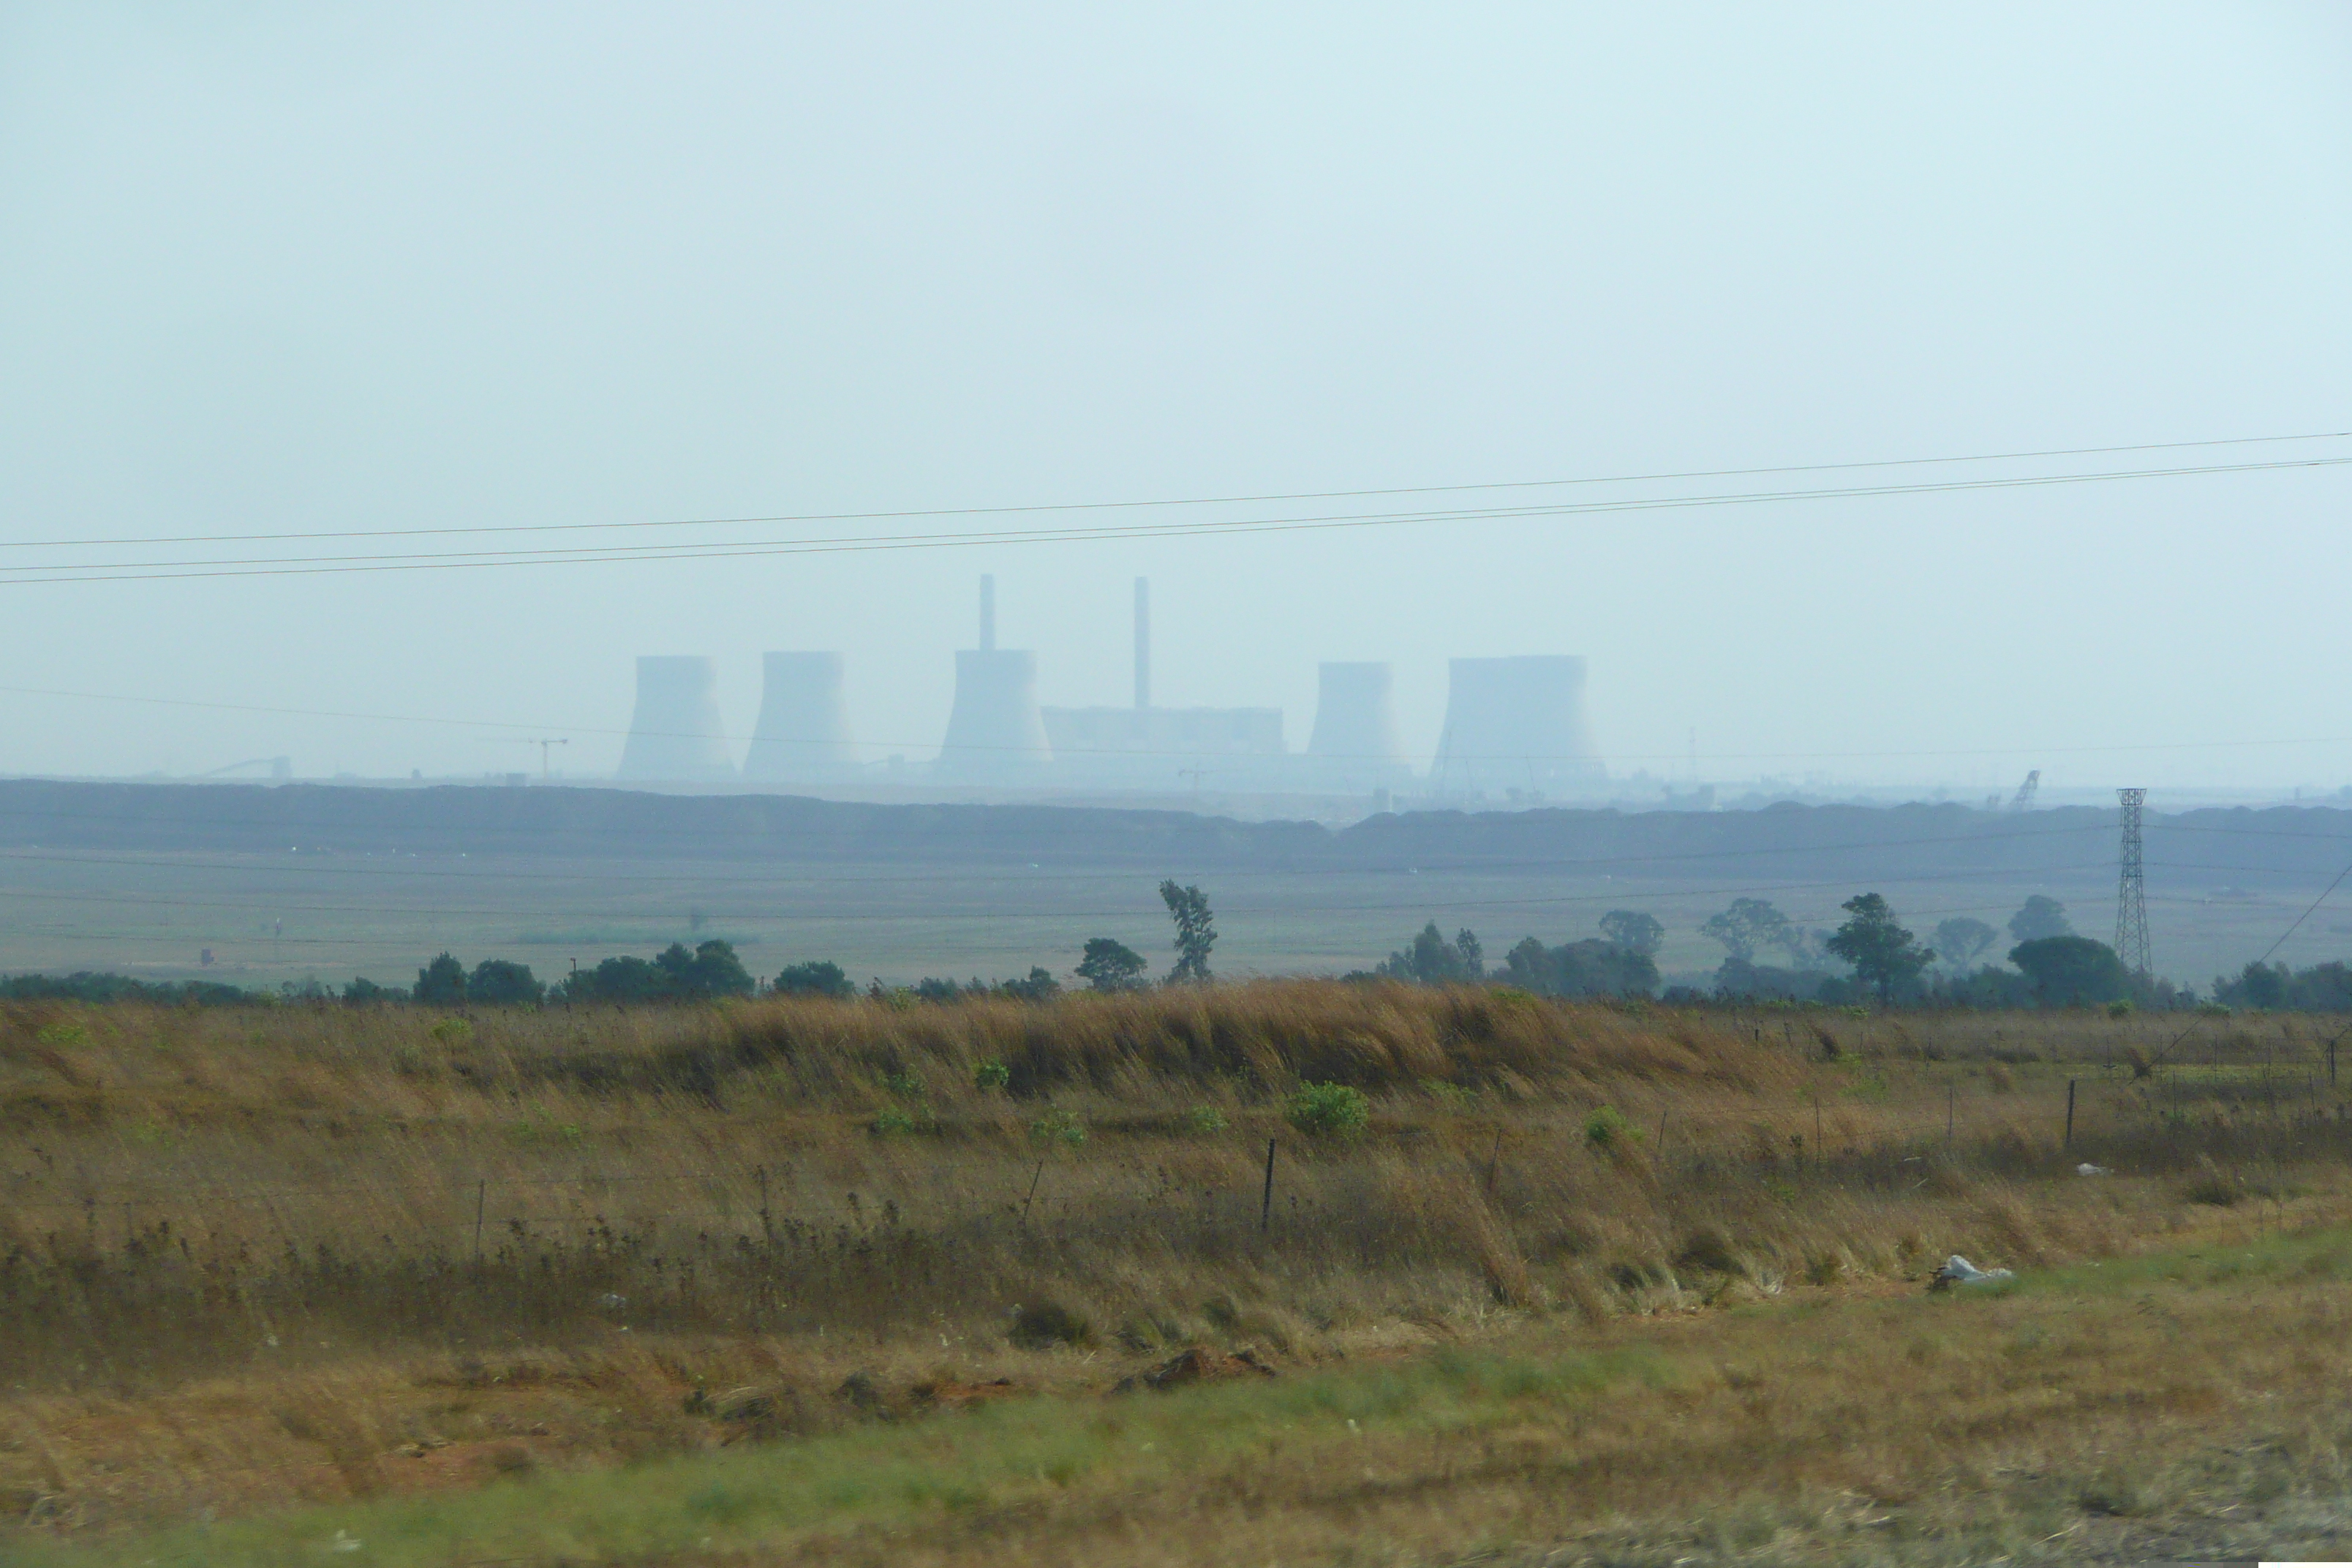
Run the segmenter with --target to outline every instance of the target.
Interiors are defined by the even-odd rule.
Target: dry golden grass
[[[0,1495],[41,1531],[76,1534],[252,1509],[601,1467],[753,1435],[856,1436],[881,1405],[907,1414],[1003,1377],[1025,1392],[1087,1389],[1189,1343],[1253,1344],[1291,1367],[1518,1332],[1622,1334],[1707,1307],[1905,1290],[1948,1251],[2032,1268],[2334,1215],[2348,1135],[2320,1070],[2312,1020],[2222,1020],[2142,1079],[2126,1063],[2158,1053],[2184,1021],[2081,1015],[1895,1016],[1558,1005],[1508,994],[1271,982],[1234,988],[939,1007],[780,1000],[715,1010],[474,1015],[286,1007],[247,1012],[15,1006],[0,1019]],[[1285,1125],[1286,1098],[1304,1080],[1357,1085],[1372,1109],[1360,1139],[1314,1139]],[[1074,1345],[1042,1352],[1008,1345],[1013,1309],[1051,1304],[1084,1328]],[[1268,1140],[1276,1145],[1273,1212],[1259,1215]],[[835,1397],[853,1371],[870,1374],[874,1401]],[[2067,1081],[2077,1083],[2074,1145],[2061,1151]],[[731,1389],[761,1389],[752,1413],[720,1408]]]

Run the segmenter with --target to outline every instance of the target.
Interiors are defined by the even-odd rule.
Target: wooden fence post
[[[1261,1233],[1265,1233],[1269,1229],[1276,1144],[1276,1141],[1270,1137],[1267,1147],[1261,1212]]]
[[[1031,1205],[1042,1178],[1042,1174],[1045,1163],[1045,1159],[1041,1158],[1033,1178],[1032,1185],[1022,1207],[1019,1224],[1024,1228],[1029,1214]]]
[[[2064,1135],[2062,1144],[2062,1151],[2071,1148],[2072,1133],[2074,1121],[2076,1089],[2076,1080],[2070,1079],[2068,1082]]]

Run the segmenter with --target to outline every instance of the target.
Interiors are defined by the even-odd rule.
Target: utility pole
[[[2115,949],[2126,970],[2145,985],[2153,978],[2144,892],[2142,816],[2147,789],[2126,788],[2117,790],[2121,810],[2121,828],[2118,895]]]

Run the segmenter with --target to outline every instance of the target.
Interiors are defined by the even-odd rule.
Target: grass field
[[[947,1007],[777,1001],[707,1010],[441,1016],[420,1010],[10,1007],[0,1020],[0,1496],[14,1517],[0,1550],[68,1562],[286,1562],[355,1541],[353,1561],[429,1563],[561,1555],[578,1561],[1435,1562],[1580,1542],[1638,1560],[1764,1553],[1891,1561],[2333,1527],[2345,1374],[2352,1137],[2324,1068],[2327,1019],[2214,1019],[2171,1049],[2183,1019],[1569,1007],[1502,993],[1295,983]],[[1997,1300],[1927,1296],[1924,1277],[1949,1251],[2022,1275]],[[1111,1388],[1196,1346],[1232,1377],[1171,1394]],[[1364,1125],[1318,1124],[1294,1098],[1321,1081],[1360,1091]]]
[[[1013,977],[1042,963],[1066,980],[1087,938],[1111,934],[1163,966],[1171,960],[1156,878],[1127,868],[742,863],[439,856],[379,858],[292,852],[283,855],[142,853],[0,854],[0,946],[9,971],[111,969],[149,978],[208,977],[251,987],[315,977],[337,986],[355,973],[404,984],[438,951],[529,963],[543,980],[618,952],[649,955],[669,942],[719,935],[736,943],[757,975],[812,958],[840,962],[855,978]],[[1493,956],[1531,933],[1550,945],[1595,934],[1595,921],[1612,907],[1649,910],[1669,928],[1659,963],[1669,973],[1712,972],[1725,953],[1696,928],[1741,893],[1767,897],[1807,928],[1835,927],[1841,900],[1874,888],[1925,937],[1945,916],[1969,915],[1998,926],[2033,892],[2059,897],[2093,936],[2113,921],[2113,850],[2101,845],[2076,871],[2049,879],[1999,876],[1827,881],[1789,857],[1760,868],[1735,857],[1695,878],[1548,869],[1293,872],[1167,868],[1208,890],[1219,919],[1221,974],[1338,973],[1374,965],[1428,921],[1477,931]],[[2187,887],[2158,878],[2148,908],[2159,971],[2200,989],[2271,945],[2326,880],[2218,901],[2202,896],[2220,871]],[[2342,954],[2347,923],[2323,913],[2278,954],[2299,966]]]

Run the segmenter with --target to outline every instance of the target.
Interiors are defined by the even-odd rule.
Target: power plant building
[[[764,654],[761,705],[742,769],[746,780],[763,782],[814,781],[843,776],[855,771],[856,764],[845,694],[843,656],[834,652],[771,652]]]
[[[637,658],[635,706],[616,777],[626,782],[709,783],[732,781],[736,776],[718,705],[716,661],[700,656],[647,656]]]
[[[1054,756],[1035,700],[1036,666],[1034,652],[997,648],[995,642],[994,578],[986,574],[982,578],[980,647],[957,651],[955,693],[947,732],[935,770],[943,776],[977,782],[1034,779]]]
[[[1221,785],[1265,787],[1267,760],[1285,755],[1282,710],[1277,708],[1165,708],[1152,705],[1149,580],[1138,578],[1134,586],[1134,704],[1130,707],[1045,708],[1041,716],[1059,772],[1073,782],[1173,787],[1181,774],[1224,774]]]
[[[1439,792],[1496,793],[1523,787],[1536,793],[1591,785],[1604,778],[1604,768],[1592,739],[1585,710],[1586,660],[1577,656],[1544,655],[1451,659],[1448,708],[1431,780]]]

